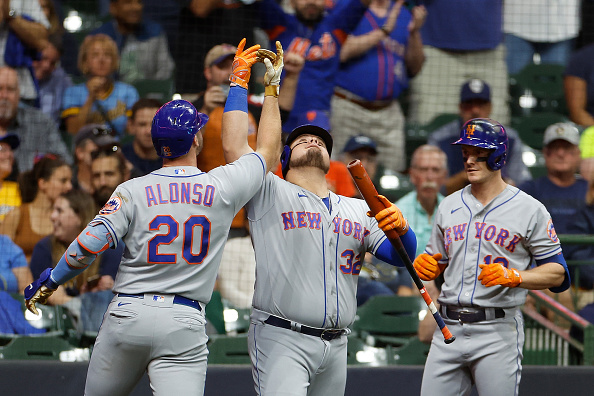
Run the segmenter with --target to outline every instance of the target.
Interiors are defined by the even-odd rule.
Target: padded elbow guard
[[[87,226],[79,235],[75,241],[71,244],[67,250],[66,259],[70,267],[78,269],[86,267],[94,261],[98,254],[104,251],[110,247],[110,242],[112,239],[106,227],[103,223],[95,223],[95,224]]]

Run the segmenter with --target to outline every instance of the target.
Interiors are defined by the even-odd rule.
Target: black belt
[[[179,295],[175,295],[173,301],[174,304],[183,305],[191,307],[201,311],[202,309],[198,301],[189,299]],[[144,294],[130,294],[118,293],[118,296],[123,297],[128,297],[135,298],[144,299]]]
[[[319,337],[324,340],[329,341],[338,338],[344,334],[345,334],[345,330],[337,329],[332,329],[314,328],[303,325],[300,326],[300,328],[293,328],[289,320],[270,315],[264,322],[265,323],[273,326],[296,331],[304,334],[312,336]]]
[[[496,319],[505,317],[505,311],[501,308],[491,308],[469,307],[450,305],[441,305],[440,310],[442,315],[446,318],[452,320],[456,320],[462,323],[473,323],[487,320],[487,310],[492,309],[494,313],[493,317],[488,320]]]

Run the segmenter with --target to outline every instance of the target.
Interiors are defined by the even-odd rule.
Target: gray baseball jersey
[[[125,242],[125,249],[113,290],[117,293],[107,309],[90,361],[85,391],[85,395],[128,395],[145,370],[149,374],[154,395],[190,394],[203,395],[207,358],[204,306],[210,300],[224,247],[233,217],[262,186],[265,179],[266,165],[260,154],[253,153],[243,156],[233,163],[205,173],[194,167],[164,167],[146,176],[130,180],[118,186],[113,195],[94,220],[102,223],[108,228],[115,243]],[[200,309],[196,307],[195,301],[200,302]]]
[[[421,395],[469,395],[474,382],[480,395],[516,395],[518,390],[521,374],[521,363],[524,338],[522,314],[518,307],[524,303],[528,290],[518,287],[512,288],[501,286],[485,287],[477,278],[481,271],[479,264],[499,263],[509,268],[524,270],[529,268],[533,259],[539,260],[546,259],[562,252],[550,215],[540,202],[513,186],[508,186],[485,207],[471,194],[471,185],[444,198],[438,209],[431,237],[425,251],[430,254],[440,253],[444,256],[440,262],[449,264],[443,272],[445,281],[438,299],[444,313],[444,306],[484,308],[488,319],[472,323],[465,323],[444,318],[456,340],[454,344],[444,345],[440,332],[436,330],[425,367]]]
[[[329,207],[314,193],[269,174],[263,187],[247,205],[256,259],[256,279],[253,303],[252,322],[248,339],[257,394],[332,395],[343,395],[346,379],[346,336],[327,341],[320,338],[272,326],[264,323],[272,315],[303,325],[318,328],[345,328],[353,322],[357,308],[356,299],[357,280],[365,252],[375,252],[387,236],[378,228],[375,219],[367,217],[368,205],[362,200],[330,194]]]

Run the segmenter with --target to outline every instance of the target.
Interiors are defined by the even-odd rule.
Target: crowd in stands
[[[221,124],[236,44],[243,38],[274,50],[275,41],[281,41],[285,52],[285,69],[279,96],[284,133],[301,124],[316,124],[330,131],[335,141],[328,179],[331,190],[346,197],[359,195],[345,166],[359,158],[381,193],[394,198],[415,231],[419,242],[417,254],[422,253],[431,229],[434,211],[444,197],[468,184],[458,146],[452,146],[463,123],[472,118],[492,118],[504,124],[510,139],[507,164],[503,169],[504,179],[540,200],[550,212],[558,234],[594,234],[594,37],[583,24],[586,1],[514,0],[434,0],[429,2],[396,0],[186,0],[171,2],[148,0],[70,0],[69,7],[94,5],[93,25],[77,31],[65,26],[68,8],[58,0],[0,1],[0,186],[0,291],[19,293],[46,268],[54,266],[66,248],[105,203],[120,182],[158,170],[163,163],[152,146],[151,120],[164,101],[139,92],[139,82],[166,81],[211,119],[202,132],[205,148],[198,158],[198,167],[205,172],[225,164],[221,141]],[[566,122],[551,124],[542,135],[542,151],[535,154],[545,162],[546,174],[534,179],[525,153],[534,153],[524,141],[509,108],[509,78],[533,63],[562,65]],[[91,330],[98,329],[124,248],[122,243],[52,297],[49,304],[64,304]],[[253,291],[255,262],[246,215],[242,209],[234,219],[220,269],[217,287],[226,303],[237,308],[250,308]],[[370,255],[359,278],[359,304],[378,294],[413,295],[412,283],[405,272],[372,260]],[[563,303],[576,312],[594,302],[594,267],[581,267],[579,285]],[[263,87],[252,76],[249,144],[255,148]],[[416,148],[408,145],[408,125],[428,125],[443,113],[452,115],[449,121],[435,127]],[[567,259],[593,258],[594,246],[567,247]],[[390,175],[411,183],[408,191],[392,189],[381,181]]]

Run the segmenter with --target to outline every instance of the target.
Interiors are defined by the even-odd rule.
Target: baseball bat
[[[395,230],[391,230],[385,233],[387,237],[403,262],[417,288],[432,314],[443,335],[446,345],[451,343],[456,339],[449,330],[413,266],[413,264],[406,251],[398,234]],[[386,208],[377,197],[378,193],[374,185],[363,166],[359,160],[355,160],[349,163],[347,167],[358,189],[370,208],[372,215],[376,214]]]

